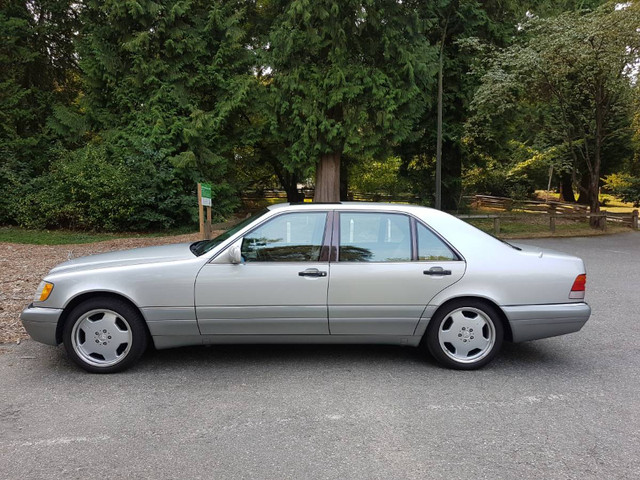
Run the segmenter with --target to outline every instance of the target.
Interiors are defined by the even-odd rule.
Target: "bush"
[[[350,187],[359,193],[386,194],[393,196],[404,193],[409,192],[409,184],[407,180],[399,176],[399,171],[401,164],[400,158],[396,157],[390,157],[383,160],[370,160],[357,163],[351,168],[350,175]]]
[[[75,152],[61,152],[59,158],[53,162],[48,174],[35,179],[26,186],[24,194],[17,202],[16,219],[20,225],[30,228],[62,228],[108,231],[138,231],[164,229],[197,224],[196,186],[194,181],[180,178],[179,171],[164,158],[152,152],[142,152],[131,158],[118,159],[109,154],[107,146],[100,144],[90,144]],[[224,215],[229,214],[235,205],[234,197],[220,187],[214,204],[219,207],[216,213]]]
[[[604,189],[610,192],[624,201],[631,203],[636,207],[640,207],[640,177],[636,177],[626,174],[610,174],[604,180]]]
[[[525,174],[512,171],[494,162],[489,162],[486,167],[475,167],[465,172],[463,179],[463,185],[464,191],[470,194],[476,194],[497,196],[518,199],[522,199],[530,197],[535,192],[535,183]]]

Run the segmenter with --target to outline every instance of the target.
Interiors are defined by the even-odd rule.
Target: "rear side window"
[[[411,235],[410,220],[408,216],[400,214],[373,213],[360,213],[340,212],[340,230],[339,261],[346,262],[398,262],[411,261]]]
[[[453,261],[458,260],[457,255],[439,238],[430,230],[420,223],[417,223],[418,251],[418,261]]]
[[[327,212],[310,212],[306,213],[292,213],[280,215],[253,230],[244,237],[241,250],[245,262],[298,262],[302,261],[317,262],[320,256],[327,216]]]

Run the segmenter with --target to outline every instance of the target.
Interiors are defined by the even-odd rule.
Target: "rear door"
[[[330,332],[335,335],[412,335],[427,304],[437,293],[460,279],[465,272],[465,262],[436,234],[414,218],[404,213],[388,212],[338,211],[334,223],[333,240],[338,253],[332,261],[328,297]]]

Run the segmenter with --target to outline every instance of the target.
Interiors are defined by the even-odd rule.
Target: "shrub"
[[[110,155],[107,146],[100,144],[91,144],[74,152],[63,152],[52,164],[48,174],[34,179],[25,189],[25,193],[17,203],[16,220],[23,226],[30,228],[62,228],[108,231],[139,231],[170,228],[187,225],[196,225],[197,209],[195,193],[196,185],[194,180],[180,178],[178,170],[169,163],[167,159],[153,152],[138,153],[134,158],[118,158]],[[229,214],[235,205],[235,198],[222,186],[213,192],[219,216]]]
[[[636,207],[640,207],[640,177],[636,177],[626,174],[611,174],[604,178],[604,189],[621,198],[625,202],[631,203]]]

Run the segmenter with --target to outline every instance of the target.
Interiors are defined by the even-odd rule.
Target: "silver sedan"
[[[41,283],[33,301],[22,313],[23,325],[34,340],[54,346],[63,343],[71,359],[87,371],[99,373],[122,371],[136,362],[151,342],[158,349],[191,345],[245,343],[360,343],[404,345],[426,349],[443,365],[459,369],[477,369],[494,359],[504,341],[520,342],[579,331],[590,316],[590,307],[584,302],[586,275],[584,262],[578,257],[539,248],[505,243],[446,213],[424,207],[390,204],[340,203],[335,204],[274,205],[212,240],[107,253],[70,260],[53,268]]]

